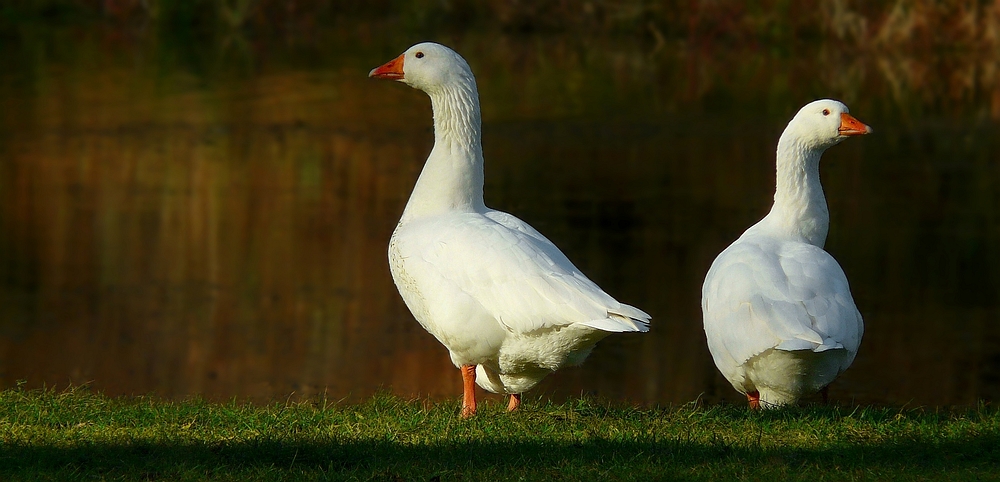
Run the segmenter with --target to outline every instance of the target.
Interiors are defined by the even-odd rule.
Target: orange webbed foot
[[[519,409],[521,402],[521,394],[511,394],[509,402],[507,409],[508,412],[512,412]]]

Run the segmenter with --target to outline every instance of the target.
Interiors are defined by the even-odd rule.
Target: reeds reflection
[[[335,398],[365,396],[382,387],[404,395],[455,396],[460,381],[444,350],[412,320],[392,286],[386,264],[385,245],[430,147],[430,109],[424,96],[401,86],[370,84],[366,72],[427,34],[419,24],[382,37],[388,24],[363,11],[330,31],[305,25],[297,36],[253,35],[272,3],[262,1],[218,34],[171,34],[164,19],[133,12],[110,22],[57,27],[29,22],[7,31],[14,40],[0,57],[0,157],[0,384],[60,385],[87,382],[111,394],[156,392],[167,396],[246,397],[260,401],[325,392]],[[844,267],[868,327],[856,364],[832,389],[833,399],[916,404],[968,403],[997,396],[1000,360],[997,164],[998,58],[987,48],[991,30],[979,27],[969,49],[928,53],[912,49],[898,36],[877,34],[890,17],[836,10],[840,2],[822,2],[827,21],[811,42],[781,43],[805,28],[791,24],[760,38],[744,19],[715,36],[700,23],[679,31],[656,14],[636,33],[615,34],[618,24],[570,23],[600,35],[448,31],[440,38],[464,54],[478,76],[483,102],[488,205],[517,214],[543,232],[610,293],[655,315],[651,334],[607,338],[583,367],[552,376],[534,393],[562,397],[583,392],[649,404],[736,397],[715,372],[703,340],[698,303],[702,278],[715,254],[766,212],[773,189],[773,151],[777,136],[797,107],[817,97],[840,97],[876,134],[829,151],[822,168],[833,221],[827,246]]]

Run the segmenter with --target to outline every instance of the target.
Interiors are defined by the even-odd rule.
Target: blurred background
[[[263,402],[319,396],[355,401],[382,389],[405,397],[458,398],[462,383],[445,350],[413,320],[396,292],[387,268],[386,245],[432,143],[431,112],[427,96],[400,84],[366,79],[368,72],[418,41],[433,40],[452,46],[468,60],[477,77],[483,107],[487,205],[522,217],[555,242],[584,272],[615,297],[655,316],[651,333],[607,337],[583,366],[558,372],[525,397],[561,400],[583,394],[644,405],[741,399],[715,370],[703,338],[699,286],[714,256],[769,210],[774,187],[774,150],[779,133],[799,107],[819,97],[842,99],[875,133],[829,150],[821,166],[832,222],[826,247],[843,265],[867,327],[855,365],[830,387],[834,402],[924,405],[970,404],[1000,397],[1000,197],[997,192],[1000,121],[1000,1],[723,1],[399,0],[5,0],[0,10],[0,387],[87,385],[111,395],[149,394]]]

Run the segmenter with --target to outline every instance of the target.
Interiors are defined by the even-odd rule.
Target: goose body
[[[751,406],[769,408],[795,403],[800,397],[823,389],[851,365],[864,334],[862,317],[853,300],[846,275],[835,259],[823,249],[829,226],[829,214],[819,177],[819,160],[825,150],[849,137],[870,133],[872,129],[851,117],[845,104],[831,100],[819,100],[804,106],[789,123],[779,141],[777,152],[777,179],[774,205],[768,215],[751,227],[715,259],[706,277],[702,292],[703,321],[710,351],[717,367],[735,389],[747,396]]]
[[[398,291],[416,320],[449,350],[452,362],[462,370],[465,385],[463,417],[475,413],[474,383],[491,392],[511,394],[510,410],[518,407],[521,393],[533,387],[545,376],[562,367],[581,363],[599,340],[614,332],[647,332],[649,315],[634,307],[618,302],[580,272],[552,242],[526,223],[512,215],[486,207],[483,200],[483,167],[479,103],[475,80],[465,60],[451,49],[435,43],[420,43],[369,74],[373,77],[401,81],[430,95],[434,116],[435,143],[389,243],[389,266]]]

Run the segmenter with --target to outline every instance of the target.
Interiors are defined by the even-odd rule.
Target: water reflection
[[[429,101],[404,86],[370,85],[364,74],[413,42],[351,31],[317,51],[232,38],[203,53],[148,37],[134,44],[109,42],[105,26],[23,33],[2,58],[0,150],[0,385],[88,383],[111,394],[155,392],[167,396],[244,397],[260,401],[325,392],[333,398],[363,398],[381,387],[405,395],[456,396],[461,381],[443,349],[411,319],[390,281],[384,249],[431,143]],[[586,273],[612,294],[655,315],[650,334],[607,338],[583,367],[557,373],[532,393],[559,398],[588,393],[649,404],[738,398],[714,368],[704,342],[698,305],[701,280],[715,255],[767,211],[773,187],[773,151],[780,129],[801,104],[820,96],[840,97],[876,134],[827,152],[822,171],[833,220],[827,247],[844,266],[868,328],[855,366],[831,390],[834,400],[918,404],[968,403],[997,396],[1000,367],[998,300],[997,118],[1000,106],[996,59],[974,53],[937,57],[852,50],[834,42],[808,44],[793,56],[759,44],[737,49],[627,39],[467,33],[447,40],[466,56],[478,76],[483,103],[488,204],[526,219],[561,247]]]

